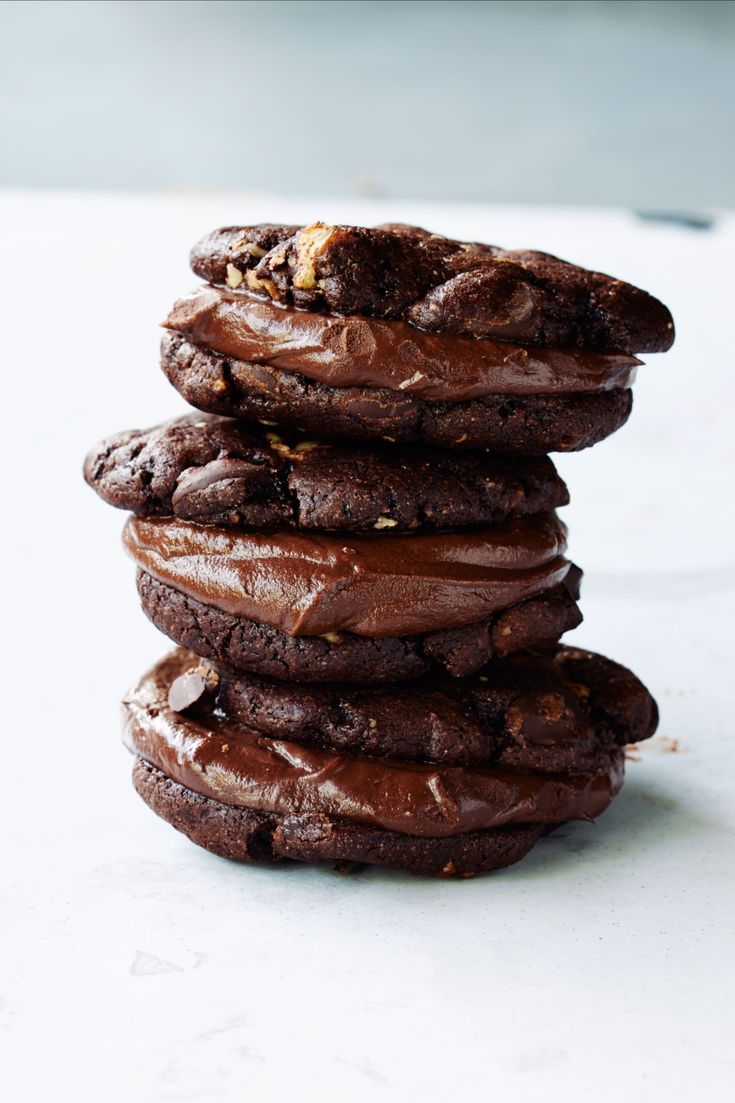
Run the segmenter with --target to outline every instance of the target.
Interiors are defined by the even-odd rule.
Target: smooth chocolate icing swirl
[[[407,393],[431,401],[459,402],[490,395],[514,395],[584,393],[631,386],[639,360],[631,355],[574,349],[524,347],[490,339],[425,332],[406,322],[363,317],[319,314],[278,305],[248,294],[204,286],[176,302],[164,326],[185,335],[192,342],[237,359],[264,363],[288,372],[296,372],[333,387],[369,386]]]
[[[170,683],[197,661],[189,652],[177,651],[154,667],[130,693],[124,704],[126,719],[124,739],[129,749],[190,790],[224,803],[275,814],[320,813],[413,836],[442,837],[518,823],[557,823],[572,819],[592,820],[604,811],[623,783],[623,753],[617,748],[604,768],[584,776],[537,774],[476,767],[448,767],[357,757],[267,737],[209,713],[204,723],[173,711],[167,700]]]
[[[554,513],[543,513],[490,527],[453,533],[353,535],[293,532],[257,533],[223,527],[201,526],[176,519],[129,518],[123,533],[125,547],[142,570],[196,600],[234,615],[276,627],[291,635],[322,635],[344,629],[362,636],[395,637],[463,626],[554,586],[565,577],[570,563],[562,556],[566,548],[566,528]]]

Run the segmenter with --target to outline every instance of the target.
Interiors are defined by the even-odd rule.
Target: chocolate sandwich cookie
[[[371,385],[333,386],[303,373],[266,363],[236,358],[195,343],[176,331],[164,335],[161,346],[161,366],[168,379],[190,405],[211,413],[301,427],[312,434],[423,445],[448,449],[479,450],[526,455],[585,450],[624,426],[632,407],[632,392],[629,385],[570,392],[557,389],[554,393],[502,393],[455,401],[429,400],[411,392],[411,387],[393,389]]]
[[[282,430],[199,414],[186,416],[148,430],[123,432],[102,442],[87,457],[84,470],[86,480],[106,502],[144,517],[174,517],[203,524],[354,531],[434,529],[499,523],[512,516],[532,514],[568,503],[567,489],[548,458],[506,458],[384,445],[350,445],[327,439],[315,439],[295,430]]]
[[[594,444],[624,424],[632,408],[630,391],[638,361],[633,353],[663,351],[674,341],[673,323],[666,307],[646,293],[611,277],[574,266],[549,255],[453,241],[413,227],[389,226],[375,229],[317,224],[299,229],[269,225],[218,230],[194,247],[191,266],[210,283],[178,301],[164,324],[170,331],[162,346],[162,366],[169,380],[191,404],[210,412],[301,426],[311,432],[457,448],[530,454],[578,450]]]
[[[192,249],[191,264],[195,273],[210,283],[248,291],[308,311],[404,320],[423,330],[511,341],[530,346],[571,346],[627,352],[655,352],[668,350],[674,338],[673,322],[666,307],[644,291],[612,277],[573,265],[548,254],[452,240],[412,226],[390,225],[374,228],[329,225],[320,222],[301,228],[274,225],[224,228],[207,236]]]
[[[348,535],[291,531],[256,533],[224,527],[206,527],[177,520],[130,518],[123,533],[126,548],[140,569],[139,590],[145,610],[159,628],[199,653],[240,669],[305,680],[393,680],[420,674],[433,658],[458,675],[478,668],[491,654],[554,639],[578,618],[573,593],[579,576],[564,556],[567,529],[552,512],[511,520],[497,526],[442,533]]]
[[[604,811],[622,784],[623,758],[619,736],[611,743],[607,732],[599,740],[600,755],[588,771],[547,773],[493,763],[463,766],[359,755],[266,735],[242,721],[242,700],[227,713],[227,698],[217,694],[216,685],[192,699],[187,681],[217,682],[211,671],[192,669],[193,655],[179,650],[154,667],[127,696],[125,742],[137,759],[134,773],[136,788],[155,810],[198,843],[220,854],[251,861],[340,859],[372,862],[420,873],[469,875],[510,863],[526,852],[540,834],[569,819],[593,819]],[[524,705],[525,678],[520,674],[520,696],[506,710],[506,720],[516,708],[515,730],[522,733],[525,720],[531,733],[552,742],[579,741],[585,722],[594,724],[594,689],[583,683],[577,690],[574,708],[566,695],[574,692],[563,674],[556,685],[562,705],[553,701]],[[635,696],[634,678],[626,670],[621,677]],[[620,682],[621,670],[611,663],[612,682]],[[584,654],[580,660],[588,665],[596,657]],[[646,692],[638,683],[637,694],[646,699]],[[564,723],[560,711],[569,713]]]

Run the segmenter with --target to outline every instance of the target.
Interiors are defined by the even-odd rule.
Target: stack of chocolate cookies
[[[424,874],[467,876],[513,863],[559,823],[598,817],[621,787],[625,744],[648,738],[658,723],[655,701],[633,673],[606,658],[558,643],[579,621],[579,569],[566,558],[566,529],[554,510],[568,502],[567,490],[546,453],[587,448],[620,427],[629,415],[637,352],[665,351],[673,341],[672,317],[660,302],[628,284],[542,254],[460,242],[397,224],[372,229],[319,224],[306,227],[269,225],[220,229],[194,247],[191,266],[206,282],[172,308],[162,346],[162,370],[197,413],[149,430],[125,432],[100,444],[85,461],[86,480],[108,503],[131,512],[123,539],[138,568],[138,590],[145,613],[179,647],[148,672],[126,698],[126,743],[135,756],[134,785],[153,810],[208,850],[241,860],[368,862]]]

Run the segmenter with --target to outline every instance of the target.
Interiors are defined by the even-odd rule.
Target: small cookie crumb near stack
[[[427,875],[468,876],[510,865],[561,823],[598,818],[623,784],[624,745],[651,737],[657,725],[656,703],[634,674],[607,658],[558,642],[579,623],[580,569],[567,558],[567,529],[556,513],[569,496],[547,453],[588,448],[625,424],[639,353],[666,351],[674,338],[667,308],[642,290],[544,254],[455,241],[410,226],[356,227],[315,224],[305,227],[270,224],[217,230],[193,247],[191,267],[206,282],[175,304],[165,324],[161,366],[172,384],[198,412],[151,429],[123,432],[100,443],[85,460],[85,479],[106,502],[130,512],[123,543],[137,566],[138,592],[145,614],[178,646],[135,685],[125,700],[127,745],[134,755],[133,784],[151,808],[194,841],[219,855],[250,862],[361,862]]]

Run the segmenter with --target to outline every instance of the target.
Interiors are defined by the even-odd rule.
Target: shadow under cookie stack
[[[206,282],[172,308],[162,346],[162,370],[197,412],[150,430],[125,432],[100,444],[85,461],[86,480],[109,504],[130,511],[123,540],[138,569],[138,590],[145,614],[178,645],[128,693],[125,741],[134,755],[133,784],[152,809],[196,843],[228,858],[271,863],[285,860],[374,863],[419,874],[468,876],[512,864],[560,823],[598,818],[621,788],[625,744],[649,738],[658,723],[655,701],[633,673],[604,657],[558,643],[563,633],[579,624],[579,569],[566,558],[566,529],[555,512],[569,497],[547,453],[588,448],[619,428],[629,416],[636,353],[666,351],[674,339],[672,319],[663,304],[628,284],[542,254],[459,242],[399,224],[370,229],[316,224],[307,227],[264,225],[216,230],[191,251],[192,270]]]

